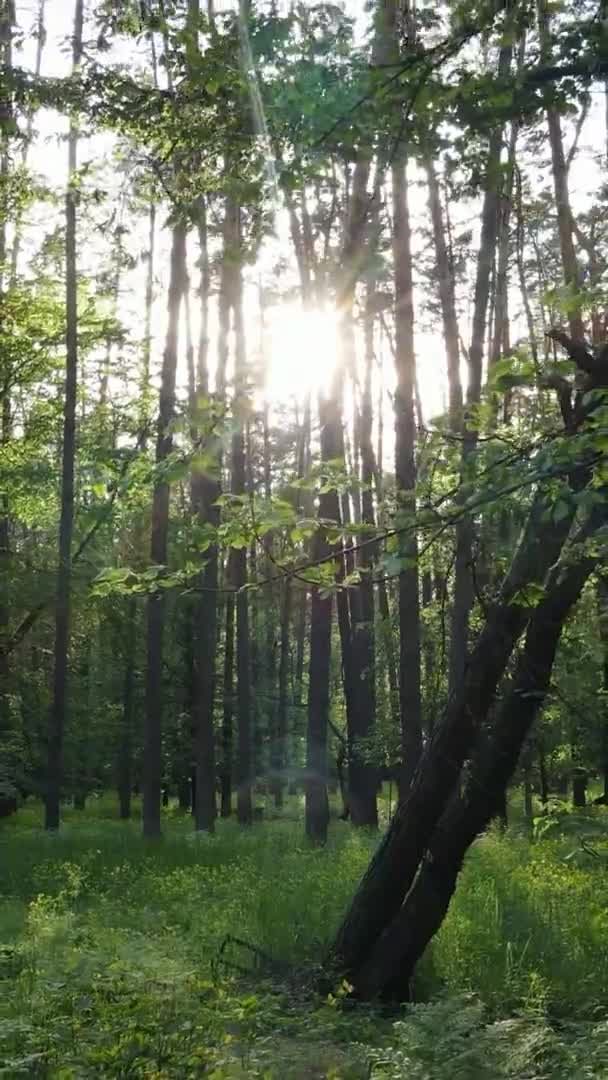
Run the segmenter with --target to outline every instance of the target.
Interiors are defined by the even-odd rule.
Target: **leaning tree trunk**
[[[501,807],[507,785],[517,765],[521,749],[548,690],[556,650],[564,621],[577,600],[597,560],[597,556],[587,556],[573,563],[568,557],[552,575],[544,599],[534,612],[527,630],[525,646],[517,664],[511,687],[490,729],[474,755],[463,792],[452,799],[438,823],[417,877],[402,906],[380,936],[352,979],[356,994],[366,999],[381,996],[406,1000],[409,996],[410,981],[416,964],[446,915],[466,853],[477,835],[485,829]],[[582,542],[590,536],[606,515],[603,511],[577,538]]]
[[[74,477],[76,442],[76,418],[78,361],[77,262],[77,194],[76,185],[78,130],[75,119],[71,119],[68,141],[68,186],[66,196],[66,374],[64,408],[59,545],[59,558],[55,610],[55,635],[53,692],[49,726],[47,787],[45,805],[45,828],[51,830],[58,829],[60,822],[60,800],[63,765],[63,738],[67,704],[68,658],[71,606],[72,559],[71,552],[74,517]],[[74,20],[72,69],[75,74],[79,70],[82,54],[83,20],[83,0],[76,0]]]
[[[574,507],[559,523],[549,520],[550,499],[541,488],[534,499],[526,525],[496,603],[488,613],[485,625],[472,652],[462,682],[449,700],[444,714],[424,752],[406,798],[401,803],[357,891],[339,931],[332,952],[333,962],[351,981],[367,958],[379,936],[396,915],[415,878],[420,862],[432,838],[434,830],[457,784],[463,763],[472,750],[512,651],[529,618],[529,611],[518,603],[519,590],[533,582],[543,582],[548,570],[558,558],[569,532],[574,514]],[[573,470],[573,487],[578,490],[589,478],[585,467]]]
[[[168,303],[168,327],[162,369],[156,447],[156,462],[159,472],[155,481],[152,506],[151,561],[154,566],[165,566],[167,561],[170,485],[162,474],[162,467],[171,453],[173,443],[171,425],[175,410],[175,388],[178,351],[180,306],[187,287],[186,248],[186,228],[180,223],[175,225],[173,232]],[[154,838],[160,836],[162,715],[162,671],[164,626],[166,595],[162,589],[149,595],[147,611],[147,650],[143,768],[143,832],[146,837]]]

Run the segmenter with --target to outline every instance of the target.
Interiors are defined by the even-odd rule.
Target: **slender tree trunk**
[[[136,652],[137,604],[135,597],[131,597],[128,602],[126,621],[125,662],[122,723],[119,749],[118,776],[119,815],[123,821],[131,817],[131,799],[133,766],[132,759],[134,728],[134,711]]]
[[[516,244],[518,279],[520,292],[524,309],[530,347],[535,366],[538,370],[539,358],[538,346],[530,297],[527,280],[525,261],[525,224],[523,204],[521,172],[516,164],[515,169],[516,215]]]
[[[302,703],[303,690],[308,604],[308,592],[306,588],[300,588],[296,594],[297,599],[295,637],[295,658],[294,699],[296,706]],[[308,474],[311,461],[310,445],[311,433],[311,399],[308,393],[305,403],[299,440],[297,460],[297,476],[300,480]],[[304,514],[313,513],[312,499],[310,495],[303,491],[300,509]]]
[[[229,594],[226,599],[225,622],[224,683],[222,729],[222,760],[221,783],[221,815],[223,819],[231,816],[232,806],[233,742],[234,690],[234,638],[235,604],[234,596]],[[231,581],[230,573],[227,580]]]
[[[145,299],[145,329],[143,351],[143,359],[140,392],[141,404],[140,408],[141,426],[144,433],[142,444],[145,450],[147,443],[147,436],[146,432],[149,416],[150,378],[152,347],[152,312],[154,300],[154,282],[156,231],[156,208],[155,203],[151,202],[149,207],[148,226],[149,233],[147,259]]]
[[[0,636],[3,647],[0,657],[0,735],[6,733],[10,724],[10,665],[8,655],[4,647],[8,638],[9,615],[10,541],[9,505],[7,492],[1,492],[0,499]],[[0,92],[0,184],[7,184],[10,170],[9,147],[12,104],[9,93]],[[0,8],[0,55],[6,70],[10,71],[12,66],[12,42],[15,14],[12,0],[6,0]],[[11,372],[7,364],[2,390],[0,444],[5,448],[10,440],[11,426]],[[7,217],[3,206],[0,215],[0,301],[3,296],[5,286],[7,249]]]
[[[68,659],[71,607],[72,558],[71,553],[74,516],[74,470],[75,466],[78,353],[77,270],[77,195],[75,184],[77,165],[78,133],[76,121],[72,118],[68,139],[68,184],[66,196],[66,373],[64,406],[59,544],[59,559],[55,611],[55,639],[53,689],[49,726],[47,788],[45,810],[45,826],[48,831],[58,829],[60,822],[60,802],[63,766],[63,743],[68,685]],[[83,0],[76,0],[72,44],[72,70],[77,73],[81,62],[83,30]]]
[[[327,792],[327,741],[329,710],[329,688],[331,645],[332,595],[322,595],[319,588],[314,586],[311,595],[309,680],[308,694],[305,811],[305,832],[311,842],[318,845],[326,842],[329,817],[329,806]],[[312,556],[314,561],[329,556],[330,550],[323,530],[319,529],[315,535]],[[320,505],[320,514],[324,513]]]
[[[143,770],[143,830],[146,837],[152,838],[160,836],[162,713],[162,676],[163,642],[166,598],[163,589],[149,595],[147,607],[147,652]],[[162,367],[156,450],[156,464],[161,467],[171,453],[173,444],[171,426],[175,410],[175,390],[179,335],[179,318],[181,305],[187,286],[186,255],[186,228],[180,222],[173,229],[168,302],[168,327]],[[161,475],[155,482],[152,506],[151,559],[152,565],[163,566],[167,563],[170,485]]]
[[[389,697],[391,708],[391,714],[396,731],[400,730],[400,708],[398,675],[393,633],[393,620],[390,608],[389,594],[386,582],[382,577],[378,584],[378,606],[389,690]],[[377,422],[378,432],[374,476],[375,490],[379,524],[382,524],[382,503],[384,495],[383,480],[383,414],[384,404],[382,360],[382,349],[381,349],[378,392],[377,397]]]
[[[560,115],[556,107],[550,104],[546,110],[547,123],[552,163],[553,182],[564,283],[570,294],[568,318],[571,337],[576,341],[584,341],[584,326],[579,305],[572,303],[578,293],[580,285],[579,267],[574,244],[574,221],[571,207],[568,183],[568,168],[564,151]],[[541,44],[541,57],[546,62],[550,61],[550,45],[549,40],[550,18],[548,0],[538,0],[538,19]]]
[[[371,160],[365,151],[358,156],[352,175],[346,168],[347,196],[345,200],[344,233],[336,292],[336,308],[339,314],[340,359],[328,398],[319,405],[322,461],[345,460],[345,446],[342,422],[342,381],[345,374],[354,371],[354,324],[352,311],[356,287],[367,256],[365,243],[372,206],[379,196],[378,188],[371,199],[367,191]],[[359,742],[368,737],[374,725],[375,685],[373,639],[366,630],[360,590],[354,589],[350,599],[344,591],[338,591],[337,607],[342,653],[343,677],[347,719],[349,766],[349,798],[354,824],[373,824],[377,823],[376,788],[373,770],[364,762]],[[328,654],[322,661],[316,656],[316,671],[329,674],[330,633],[313,626],[313,613],[323,622],[328,619],[331,625],[331,605],[313,595],[311,619],[311,681],[313,677],[313,634],[316,638],[316,648],[326,647]],[[372,47],[372,63],[381,63],[388,58],[387,37],[383,19],[379,17]],[[334,492],[320,499],[328,511],[320,515],[340,523],[340,501]],[[345,558],[341,543],[334,546],[338,568],[338,583],[352,567]],[[324,822],[323,801],[319,796],[317,821]],[[315,840],[325,840],[326,823],[314,835]],[[312,836],[314,815],[307,816],[307,830]],[[310,698],[312,682],[309,686],[309,736],[312,736]],[[373,592],[362,603],[373,610]],[[329,695],[328,688],[318,694],[321,705]],[[317,734],[317,742],[326,752],[327,732],[320,741]],[[314,719],[320,723],[320,714]]]
[[[483,354],[492,269],[497,239],[502,128],[491,133],[489,141],[481,222],[481,233],[477,264],[471,344],[468,355],[468,378],[465,426],[462,453],[462,476],[467,479],[474,469],[477,433],[472,414],[481,397]],[[464,515],[456,528],[455,586],[452,612],[449,672],[449,693],[454,694],[463,676],[468,650],[469,617],[473,601],[473,586],[472,565],[474,534],[474,523],[471,515]],[[499,77],[507,75],[511,67],[512,47],[511,43],[501,46],[498,68]]]
[[[38,15],[36,34],[37,45],[34,72],[35,79],[39,79],[41,74],[43,53],[46,40],[45,15],[46,0],[39,0]],[[22,238],[22,212],[18,210],[16,218],[11,259],[11,282],[15,283],[18,275]],[[29,151],[33,140],[34,130],[34,109],[30,109],[28,117],[24,144],[21,159],[23,168],[27,166]],[[10,11],[12,0],[5,0],[6,5]],[[7,67],[11,67],[10,60],[5,61]],[[4,261],[0,259],[0,265]]]
[[[510,229],[514,182],[515,158],[518,129],[518,122],[514,120],[511,124],[506,165],[502,179],[498,211],[498,245],[496,267],[495,301],[493,335],[490,357],[491,363],[499,360],[502,355],[508,355],[510,348],[509,291],[509,279],[508,275],[511,249],[511,233]]]
[[[217,628],[218,546],[213,542],[204,554],[205,564],[201,576],[201,592],[196,611],[195,642],[195,689],[194,714],[196,783],[197,799],[195,809],[196,829],[213,831],[216,814],[216,781],[214,724],[215,666]],[[208,353],[208,315],[210,284],[210,275],[207,239],[206,206],[201,198],[199,205],[199,240],[201,275],[199,292],[201,320],[193,408],[197,408],[209,396]],[[220,439],[207,440],[207,458],[212,448],[215,462],[195,471],[192,482],[192,498],[200,525],[216,529],[219,523],[219,513],[216,503],[221,490],[219,480],[222,456]]]
[[[454,278],[446,236],[439,184],[436,174],[433,160],[429,157],[425,161],[429,195],[429,203],[433,232],[433,237],[447,365],[450,425],[453,431],[459,431],[462,425],[462,412],[463,398],[460,371],[459,329],[456,308]]]
[[[277,726],[273,773],[275,777],[274,790],[275,806],[280,809],[283,805],[284,775],[287,761],[288,705],[289,634],[291,609],[291,580],[287,578],[283,581],[280,626]]]
[[[240,824],[247,825],[252,822],[252,716],[250,654],[249,609],[248,597],[244,587],[247,582],[247,551],[241,547],[233,552],[233,582],[237,590],[236,599],[237,739],[238,743],[237,766],[237,816]],[[247,478],[245,442],[246,420],[247,376],[242,304],[242,281],[240,259],[240,209],[232,200],[228,198],[226,210],[225,252],[230,264],[231,298],[234,315],[235,347],[235,387],[234,410],[237,427],[232,438],[232,493],[241,497],[247,490]]]
[[[601,772],[603,776],[603,798],[608,806],[608,582],[605,577],[599,576],[597,582],[597,600],[599,633],[603,656],[602,669],[602,694],[600,700],[602,715],[601,762]]]
[[[417,536],[413,526],[416,509],[416,481],[414,395],[415,371],[413,290],[411,237],[405,164],[392,166],[393,209],[393,256],[395,268],[395,359],[397,382],[395,394],[395,469],[399,513],[398,524],[405,529],[400,542],[400,558],[409,563],[399,574],[400,694],[402,765],[400,795],[404,796],[419,760],[422,748],[422,717],[420,671],[420,622]]]
[[[305,821],[306,836],[315,844],[322,844],[326,842],[329,811],[327,792],[327,745],[329,716],[332,606],[331,594],[324,596],[316,586],[312,588],[311,607],[309,678],[308,692]],[[340,408],[338,391],[335,384],[327,397],[319,397],[321,461],[332,461],[340,457]],[[339,521],[340,515],[338,497],[335,491],[321,493],[319,497],[319,517],[326,521]],[[312,555],[313,561],[327,558],[333,550],[338,558],[340,545],[330,548],[324,528],[319,528],[315,534]],[[343,660],[346,655],[343,640]]]

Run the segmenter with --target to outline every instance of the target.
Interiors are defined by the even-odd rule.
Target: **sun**
[[[335,368],[338,348],[337,320],[334,312],[318,310],[305,311],[296,303],[273,306],[266,314],[267,339],[269,358],[265,391],[269,401],[286,402],[292,399],[301,400],[308,394],[328,389],[331,376]]]

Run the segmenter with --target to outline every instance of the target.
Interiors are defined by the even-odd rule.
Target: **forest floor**
[[[38,806],[27,807],[0,825],[0,1076],[70,1078],[286,1078],[473,1080],[477,1077],[608,1078],[608,845],[596,835],[590,850],[577,834],[531,840],[517,827],[485,836],[471,852],[450,915],[419,972],[416,1005],[391,1015],[345,1002],[340,986],[326,998],[315,993],[315,969],[377,841],[336,820],[325,851],[306,849],[298,799],[289,800],[286,820],[267,820],[244,832],[232,822],[219,822],[216,837],[194,836],[189,820],[168,809],[163,840],[155,845],[140,839],[138,821],[119,823],[110,800],[93,799],[86,813],[69,811],[59,835],[45,835]],[[608,812],[589,813],[589,829],[597,833]]]

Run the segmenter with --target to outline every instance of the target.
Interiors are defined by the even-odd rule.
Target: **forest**
[[[0,0],[0,1076],[46,1078],[447,1080],[608,1078],[608,353],[608,2],[594,0]]]

